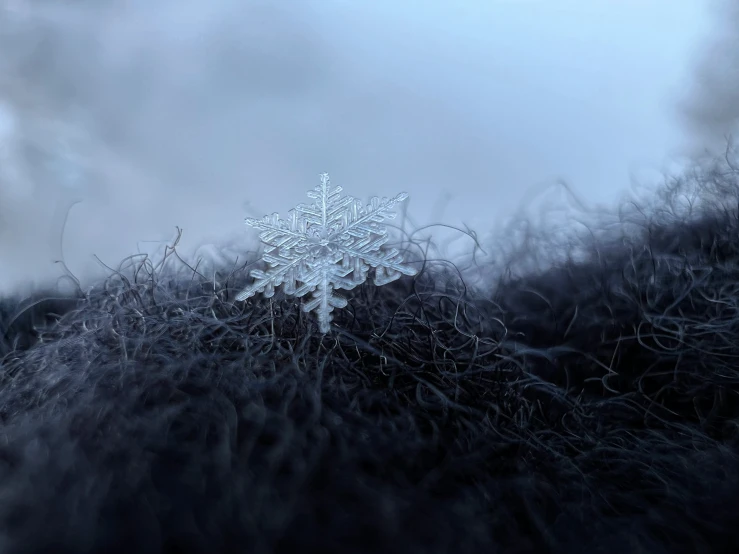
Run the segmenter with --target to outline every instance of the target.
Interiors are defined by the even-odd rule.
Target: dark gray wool
[[[485,277],[469,287],[451,264],[424,261],[418,274],[378,288],[369,281],[348,293],[349,306],[335,312],[330,334],[320,334],[313,316],[300,311],[300,300],[282,295],[234,303],[233,297],[248,281],[248,268],[226,268],[208,277],[188,268],[155,271],[146,260],[135,259],[92,289],[67,298],[48,293],[2,299],[0,356],[0,550],[3,554],[434,553],[682,553],[739,551],[739,398],[739,230],[735,173],[707,170],[715,185],[700,209],[686,215],[659,209],[623,215],[619,225],[591,235],[577,259],[566,257],[545,269],[518,271],[512,254],[509,270],[479,273]],[[684,183],[666,192],[652,208],[667,207]],[[516,253],[533,256],[537,247],[522,245]]]

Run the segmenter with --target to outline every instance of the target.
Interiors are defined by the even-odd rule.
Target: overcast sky
[[[693,83],[695,66],[714,24],[704,0],[279,0],[262,2],[238,0],[138,0],[98,2],[35,2],[0,0],[0,257],[6,282],[54,274],[61,208],[79,200],[69,213],[63,249],[69,266],[80,275],[91,269],[93,252],[111,264],[151,242],[171,239],[176,225],[184,228],[183,246],[251,236],[242,218],[286,211],[303,201],[323,170],[349,194],[362,198],[410,193],[409,212],[419,223],[469,224],[482,235],[550,185],[564,179],[588,203],[612,203],[629,189],[631,175],[653,176],[680,157],[691,143],[677,109]]]

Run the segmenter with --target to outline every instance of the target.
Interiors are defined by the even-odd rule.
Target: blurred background
[[[61,274],[60,256],[80,279],[91,278],[100,267],[93,254],[112,266],[136,251],[152,252],[175,236],[175,226],[183,227],[182,250],[190,253],[208,245],[254,248],[257,236],[242,219],[286,211],[302,202],[324,170],[349,194],[363,199],[409,192],[408,214],[414,224],[468,225],[482,236],[495,233],[505,221],[559,202],[589,207],[610,205],[643,184],[654,183],[705,149],[722,148],[739,114],[739,10],[729,1],[685,0],[273,0],[0,0],[0,289],[45,282]],[[454,242],[462,250],[471,248],[471,240]]]

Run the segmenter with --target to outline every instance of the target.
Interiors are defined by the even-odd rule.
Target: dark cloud
[[[736,134],[739,121],[739,4],[729,0],[719,0],[711,3],[712,21],[711,34],[705,41],[696,58],[693,80],[689,87],[688,94],[681,105],[681,115],[696,144],[701,148],[706,145],[722,146],[727,135]]]

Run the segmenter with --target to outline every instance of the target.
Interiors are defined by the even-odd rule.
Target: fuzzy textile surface
[[[421,263],[419,275],[378,288],[368,283],[348,293],[349,307],[335,312],[332,332],[324,337],[296,299],[282,295],[236,303],[232,298],[248,280],[248,267],[223,267],[214,276],[186,269],[173,253],[170,267],[134,257],[98,285],[71,298],[50,294],[3,298],[0,382],[0,553],[168,553],[529,553],[682,553],[739,551],[739,224],[735,192],[680,216],[672,201],[686,192],[676,184],[647,218],[624,217],[617,231],[592,235],[584,254],[559,261],[544,270],[504,271],[469,288],[450,264]],[[712,178],[735,179],[715,170]]]

